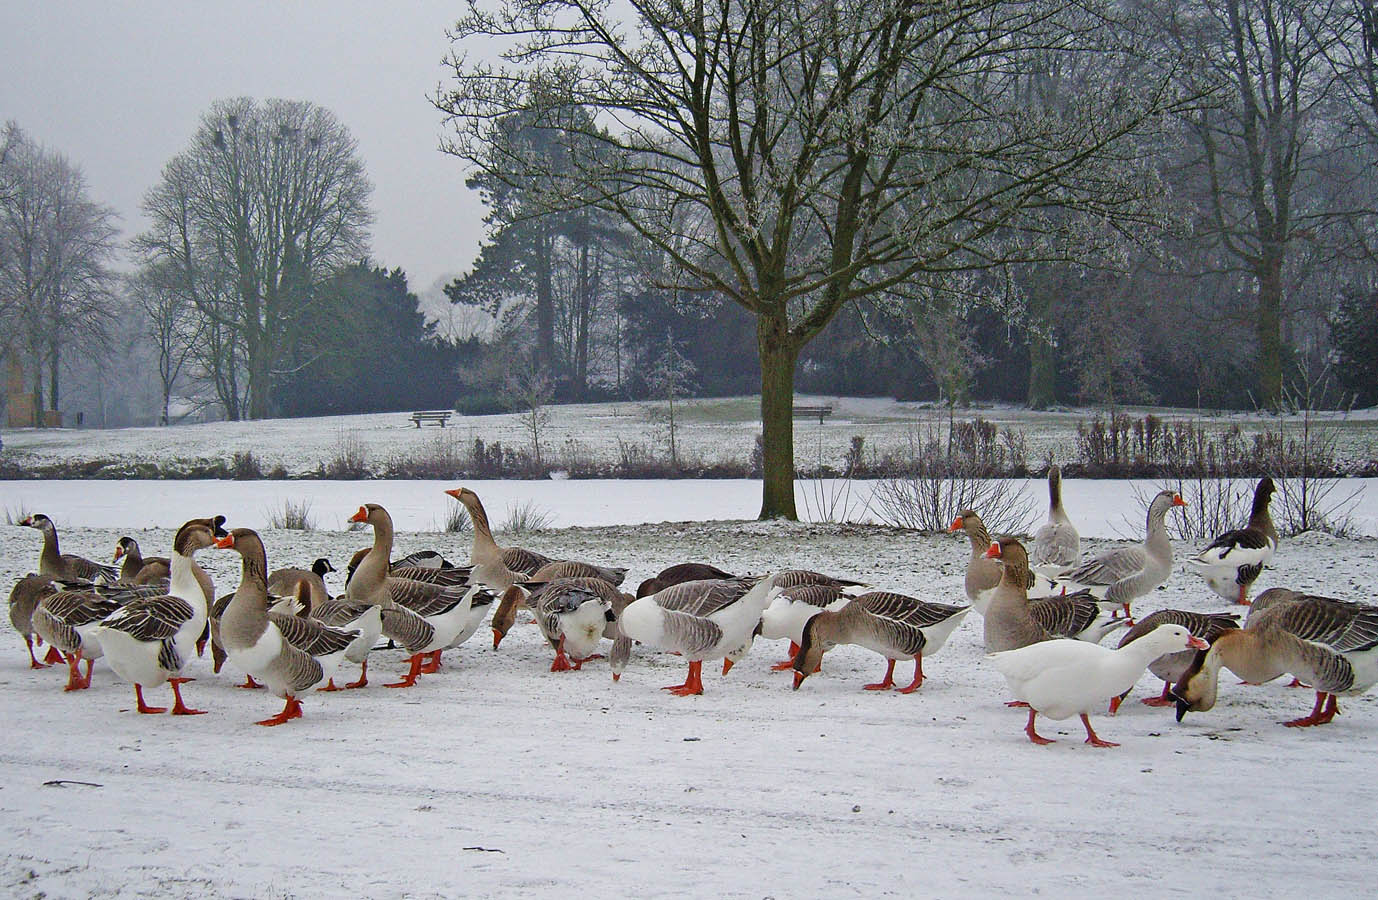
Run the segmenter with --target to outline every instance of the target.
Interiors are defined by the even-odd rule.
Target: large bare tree
[[[180,274],[180,291],[201,317],[217,327],[221,352],[208,368],[229,417],[263,418],[273,413],[274,366],[308,324],[324,281],[340,266],[360,258],[366,252],[371,187],[350,132],[329,111],[303,101],[236,99],[213,103],[187,147],[165,166],[161,181],[145,195],[144,209],[152,225],[136,242],[146,260],[168,265]]]
[[[522,183],[546,186],[548,207],[587,202],[614,214],[676,264],[674,290],[727,296],[753,313],[762,372],[763,517],[795,517],[792,406],[795,366],[801,349],[824,329],[843,305],[861,298],[911,294],[915,281],[941,285],[957,272],[995,267],[1011,259],[1051,258],[1114,227],[1084,229],[1073,242],[1051,209],[1073,209],[1101,224],[1140,211],[1152,188],[1130,136],[1152,123],[1172,102],[1165,74],[1134,58],[1117,3],[866,0],[507,0],[473,3],[451,31],[453,84],[435,98],[453,128],[442,148],[492,177],[511,177],[491,168],[490,124],[516,112],[559,133],[570,133],[578,109],[593,112],[567,147],[568,170],[520,172]],[[1094,52],[1101,64],[1058,104],[1030,105],[1024,96],[1029,74]],[[465,54],[506,46],[505,63],[489,65]]]

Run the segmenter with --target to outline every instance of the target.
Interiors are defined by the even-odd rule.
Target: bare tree
[[[157,366],[161,392],[161,409],[158,424],[169,425],[171,395],[192,355],[200,333],[199,322],[191,305],[185,302],[184,294],[179,288],[179,274],[168,265],[155,263],[145,266],[128,280],[128,290],[146,325],[146,334],[152,341],[157,357]]]
[[[364,253],[371,216],[367,203],[371,188],[350,133],[330,112],[303,101],[237,99],[212,104],[187,148],[165,166],[162,179],[144,198],[144,209],[153,224],[136,242],[146,260],[164,263],[181,274],[179,289],[203,319],[218,326],[219,359],[207,367],[230,418],[261,418],[271,414],[275,363],[308,324],[325,279],[339,266],[358,259]]]
[[[510,177],[490,169],[489,123],[516,112],[567,134],[582,108],[595,113],[565,148],[573,164],[561,179],[530,172],[526,182],[550,186],[550,208],[575,198],[611,212],[673,260],[690,292],[716,292],[753,312],[762,371],[763,517],[795,517],[792,407],[795,365],[802,347],[824,330],[843,304],[902,288],[917,278],[1065,253],[1069,243],[1040,239],[1063,227],[1039,212],[1054,207],[1094,212],[1100,220],[1141,211],[1152,182],[1122,139],[1151,124],[1172,102],[1162,74],[1135,60],[1116,18],[1120,3],[964,2],[916,4],[907,0],[862,0],[844,5],[826,0],[512,0],[490,5],[472,1],[451,33],[454,85],[435,98],[454,130],[442,148],[494,177]],[[1021,96],[1022,75],[1094,50],[1103,64],[1062,107],[1031,108]],[[478,64],[464,54],[469,43],[507,46],[505,66]]]

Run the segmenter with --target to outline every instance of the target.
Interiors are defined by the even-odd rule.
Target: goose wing
[[[691,616],[708,617],[740,600],[758,581],[754,578],[734,578],[734,579],[691,581],[669,587],[655,595],[657,605],[668,611],[680,612]]]
[[[825,608],[842,596],[842,587],[838,585],[810,584],[801,584],[781,590],[779,596],[791,601],[819,608]]]
[[[1144,570],[1148,563],[1148,555],[1142,544],[1114,549],[1098,555],[1066,573],[1062,580],[1076,584],[1089,585],[1111,585],[1131,577]]]
[[[1275,607],[1270,618],[1279,627],[1305,641],[1322,645],[1338,653],[1358,652],[1378,647],[1378,607],[1317,596],[1311,596],[1300,601]]]
[[[353,601],[343,597],[330,600],[312,607],[311,616],[328,626],[335,627],[345,626],[362,616],[373,604],[360,601]]]
[[[1032,618],[1049,633],[1058,637],[1074,637],[1094,625],[1101,612],[1100,607],[1095,598],[1089,591],[1080,591],[1071,595],[1047,597],[1028,601],[1028,611]]]
[[[550,558],[537,552],[517,547],[503,549],[501,556],[503,565],[511,571],[530,576],[543,567],[554,561]]]
[[[287,642],[313,656],[323,656],[345,650],[360,633],[357,629],[348,631],[331,627],[317,620],[279,613],[270,612],[267,617],[277,628]]]
[[[195,615],[189,602],[177,597],[165,595],[132,601],[109,616],[103,623],[105,627],[125,633],[138,640],[146,642],[169,640]]]
[[[710,619],[684,612],[663,608],[663,630],[669,641],[669,645],[678,649],[687,656],[691,657],[708,652],[722,640],[723,634],[722,629]]]
[[[389,577],[392,577],[444,586],[469,585],[472,566],[427,567],[421,566],[398,566],[394,564],[389,571]]]
[[[446,587],[427,583],[396,578],[389,576],[386,580],[386,588],[394,602],[423,617],[437,615],[447,612],[463,600],[466,590],[461,587]]]

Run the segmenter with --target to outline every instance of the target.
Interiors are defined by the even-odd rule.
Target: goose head
[[[1211,710],[1216,702],[1218,682],[1218,654],[1213,654],[1208,651],[1199,651],[1195,656],[1171,692],[1176,702],[1176,721],[1181,722],[1187,712],[1199,712]]]
[[[1024,587],[1029,564],[1027,551],[1021,542],[1013,536],[1005,535],[993,540],[983,556],[1000,562],[1003,569],[1003,577]]]
[[[468,508],[473,509],[479,502],[476,493],[466,487],[459,487],[461,488],[448,489],[443,492],[455,499]]]
[[[313,563],[311,569],[312,572],[323,579],[325,575],[336,571],[327,558],[318,558]]]
[[[948,529],[948,533],[954,533],[966,530],[971,530],[976,527],[980,527],[982,523],[978,515],[973,510],[967,509],[959,512]]]
[[[199,550],[208,548],[216,545],[217,538],[212,520],[202,519],[194,519],[182,524],[174,538],[173,547],[174,552],[184,557],[190,558]]]
[[[1183,499],[1180,494],[1172,490],[1163,490],[1158,493],[1151,502],[1149,508],[1149,518],[1162,520],[1172,507],[1184,507],[1188,504]]]
[[[805,625],[801,639],[800,648],[793,661],[793,689],[797,691],[805,679],[819,668],[823,654],[828,647],[820,631],[837,614],[826,610],[813,616]]]
[[[40,513],[36,513],[27,516],[20,520],[17,524],[23,526],[30,527],[45,533],[55,530],[55,526],[49,517]]]
[[[113,557],[112,562],[116,562],[127,555],[132,555],[138,552],[139,548],[136,540],[127,536],[119,538]]]

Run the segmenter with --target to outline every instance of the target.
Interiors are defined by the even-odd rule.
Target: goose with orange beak
[[[1068,585],[1068,590],[1085,588],[1109,601],[1120,604],[1126,617],[1131,617],[1131,602],[1149,593],[1164,583],[1172,572],[1173,550],[1165,522],[1166,515],[1173,508],[1187,506],[1181,496],[1172,490],[1163,490],[1157,494],[1149,504],[1146,517],[1146,535],[1143,544],[1113,549],[1097,554],[1060,577],[1060,581]]]

